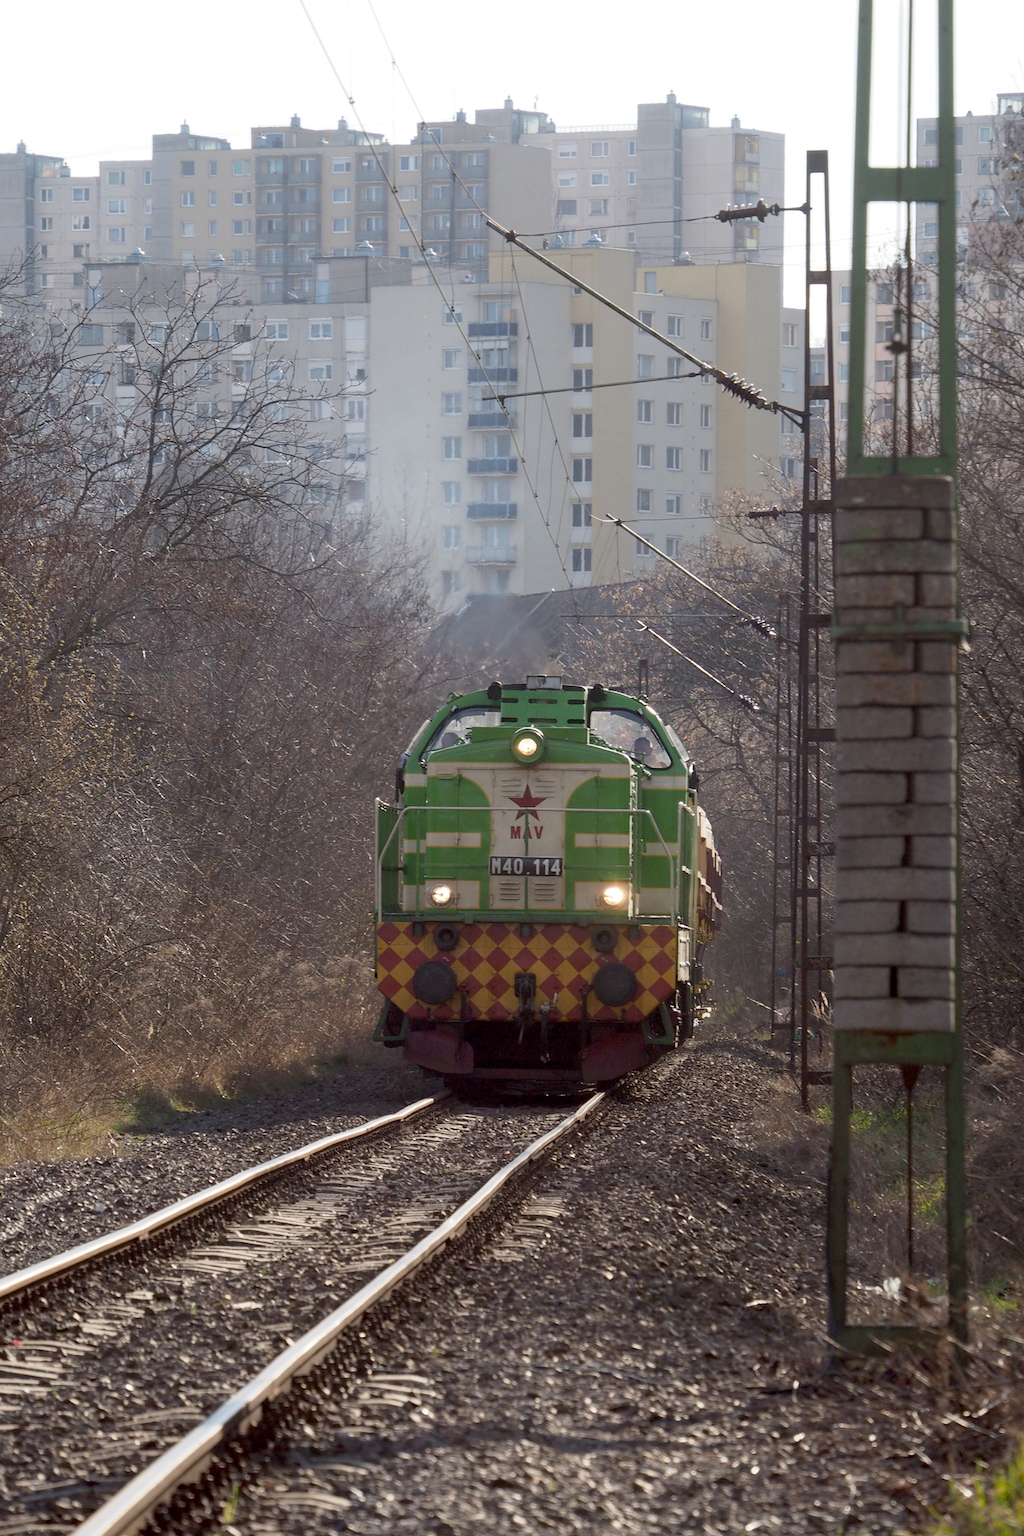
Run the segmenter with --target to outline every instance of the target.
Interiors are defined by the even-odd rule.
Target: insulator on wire
[[[768,206],[762,197],[755,205],[751,205],[736,207],[730,207],[720,210],[714,217],[719,221],[726,223],[756,217],[760,223],[764,223],[768,215],[777,216],[783,211],[780,204],[776,203]]]

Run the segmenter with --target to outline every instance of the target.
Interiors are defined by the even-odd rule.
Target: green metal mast
[[[961,978],[957,660],[966,632],[959,605],[956,506],[956,290],[955,123],[953,107],[953,0],[937,0],[938,164],[916,167],[913,128],[914,0],[905,7],[906,107],[904,163],[885,167],[870,165],[874,0],[860,0],[854,193],[848,469],[836,492],[834,641],[836,648],[837,821],[833,1129],[828,1212],[829,1335],[846,1352],[935,1340],[948,1330],[961,1343],[968,1336]],[[907,1111],[906,1275],[914,1271],[913,1093],[923,1066],[941,1069],[945,1090],[948,1315],[944,1329],[902,1312],[852,1318],[849,1296],[849,1215],[855,1070],[866,1064],[886,1064],[902,1072]],[[876,334],[868,331],[869,208],[880,203],[897,205],[906,240],[896,272],[889,414],[868,410],[867,378],[875,386]],[[914,206],[920,202],[938,207],[937,291],[915,264]],[[938,342],[928,344],[913,311],[925,286],[937,320]]]

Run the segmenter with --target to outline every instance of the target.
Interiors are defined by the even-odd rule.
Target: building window
[[[51,232],[54,227],[54,223],[53,216],[40,216],[38,220],[38,227],[41,232]]]
[[[308,367],[308,376],[310,381],[323,382],[333,380],[333,366],[330,361],[322,360],[310,360]]]
[[[937,238],[938,234],[938,221],[925,221],[923,225],[923,234],[924,238]]]
[[[608,157],[610,152],[610,146],[609,141],[597,141],[590,144],[590,154],[592,158]]]
[[[666,499],[665,511],[667,516],[678,516],[682,514],[682,496],[679,494],[668,495]]]
[[[593,437],[592,412],[574,413],[572,420],[572,438],[589,438]]]
[[[652,493],[650,489],[638,488],[636,494],[636,510],[639,512],[650,513],[652,504]]]
[[[782,345],[788,347],[793,347],[797,346],[797,325],[792,323],[784,323],[782,326]]]
[[[181,237],[190,239],[195,237],[195,225],[193,221],[182,221],[180,228]]]
[[[604,172],[590,172],[590,183],[591,187],[601,187],[610,185],[610,173]]]
[[[650,400],[637,399],[637,421],[643,423],[652,423],[654,418],[654,402]]]
[[[574,547],[571,551],[571,568],[574,573],[590,572],[592,568],[592,550],[588,545]]]
[[[712,320],[707,317],[703,317],[700,322],[700,340],[710,340],[712,337]]]
[[[666,334],[671,337],[682,337],[684,333],[683,326],[683,316],[679,314],[670,314],[667,318],[667,329]]]
[[[181,177],[194,177],[195,173],[195,161],[181,161]]]
[[[645,444],[638,444],[636,451],[636,463],[639,468],[649,468],[653,467],[653,445]]]
[[[208,220],[208,237],[215,237],[218,232],[217,220]]]
[[[699,468],[701,473],[710,473],[712,469],[712,451],[709,449],[701,449],[699,452]]]
[[[234,191],[232,195],[232,203],[237,206],[242,206],[247,203],[251,203],[251,192],[238,191]]]
[[[216,190],[208,190],[208,206],[217,206],[218,200],[218,194]]]
[[[839,365],[839,376],[840,382],[849,382],[850,372],[850,364],[847,362],[841,362]]]
[[[572,459],[572,479],[574,483],[581,483],[588,484],[592,482],[592,474],[593,462],[591,457],[581,457]]]
[[[557,175],[557,186],[560,188],[575,188],[577,184],[577,178],[576,173],[564,172]]]
[[[487,252],[487,248],[485,243],[471,243],[466,245],[465,252],[466,259],[479,259],[485,256]]]
[[[647,379],[653,377],[654,369],[654,356],[647,354],[639,354],[637,358],[637,376],[641,379]]]
[[[349,233],[351,230],[351,220],[348,216],[332,219],[332,233]]]
[[[781,375],[781,387],[783,392],[792,393],[796,392],[796,370],[790,369],[783,369]]]
[[[575,349],[593,348],[593,323],[573,323],[572,328],[572,344]]]
[[[443,500],[445,505],[457,505],[461,503],[461,482],[444,481],[442,485]]]
[[[994,206],[996,202],[996,193],[994,188],[990,187],[984,187],[979,189],[978,196],[978,202],[979,206]]]
[[[449,460],[458,460],[462,458],[462,448],[461,437],[443,437],[442,442],[444,459]]]
[[[264,333],[267,340],[289,340],[289,322],[285,320],[267,320]]]
[[[678,402],[668,402],[666,406],[666,424],[670,426],[682,426],[682,405]]]
[[[324,340],[333,339],[333,319],[328,319],[309,321],[309,339],[314,340]]]
[[[90,215],[72,215],[71,224],[72,231],[86,231],[90,229],[91,225]]]
[[[666,469],[672,471],[679,471],[682,467],[682,450],[678,447],[668,447],[666,450]]]
[[[593,368],[574,368],[572,372],[573,390],[577,392],[588,392],[592,390]]]
[[[682,551],[682,541],[681,537],[668,537],[665,542],[665,552],[671,558],[677,559]]]
[[[637,184],[637,171],[630,169],[627,174],[627,184],[633,186]]]
[[[461,348],[445,348],[442,354],[442,366],[444,370],[453,370],[459,368],[461,364]]]
[[[647,544],[636,538],[634,548],[634,553],[637,558],[649,558],[653,556],[654,552]]]
[[[52,188],[42,188],[38,194],[38,201],[44,203],[52,203],[54,200],[54,192]]]
[[[332,174],[350,174],[352,167],[351,158],[332,158]],[[416,165],[408,168],[416,169]],[[403,170],[408,167],[402,166]]]
[[[852,289],[850,285],[840,285],[840,303],[843,305],[848,305],[851,303]]]
[[[573,159],[577,157],[577,144],[564,142],[558,145],[558,159]]]
[[[577,199],[562,199],[557,202],[556,211],[556,216],[575,216],[577,212]]]
[[[713,515],[713,505],[712,498],[702,495],[699,499],[699,511],[702,516],[709,516]]]
[[[458,392],[443,393],[443,414],[447,416],[456,416],[462,414],[462,394]]]
[[[992,129],[989,124],[984,126],[979,126],[978,133],[979,142],[988,143],[992,142]]]
[[[700,424],[701,428],[708,429],[712,428],[712,408],[710,404],[702,404],[700,407]]]
[[[572,527],[577,528],[590,528],[592,524],[592,504],[588,502],[573,502],[572,507]]]
[[[126,243],[126,229],[123,227],[113,227],[108,229],[107,234],[108,242],[113,243]]]
[[[381,233],[384,229],[384,216],[367,216],[363,221],[363,227],[367,233]]]
[[[461,527],[458,525],[445,525],[442,530],[442,540],[443,548],[450,550],[461,548]]]
[[[449,307],[446,307],[444,311],[444,324],[448,325],[461,324],[463,316],[462,305],[457,303]]]
[[[590,199],[590,217],[608,215],[608,199]]]
[[[672,356],[666,359],[666,373],[669,378],[677,378],[682,376],[682,369],[683,359],[678,356]]]
[[[90,189],[86,187],[77,187],[72,189],[72,202],[90,202]]]
[[[72,253],[74,259],[84,259],[86,256],[88,251],[88,247],[84,245],[73,245]]]
[[[654,312],[649,310],[641,310],[637,313],[640,324],[653,328],[655,319]]]
[[[191,207],[195,206],[195,192],[191,190],[186,190],[181,193],[181,207]]]

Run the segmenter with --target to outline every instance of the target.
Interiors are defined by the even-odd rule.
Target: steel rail
[[[287,1392],[292,1381],[311,1372],[331,1352],[345,1331],[437,1254],[487,1208],[507,1184],[545,1154],[603,1102],[606,1094],[599,1091],[557,1126],[539,1138],[495,1174],[442,1223],[282,1353],[195,1428],[140,1473],[76,1528],[77,1536],[131,1536],[141,1531],[159,1507],[179,1486],[200,1476],[219,1447],[256,1426],[270,1404]]]
[[[241,1172],[158,1210],[128,1225],[0,1278],[0,1305],[41,1284],[70,1273],[97,1258],[112,1254],[141,1241],[276,1173],[390,1126],[401,1124],[450,1096],[449,1089],[417,1101],[401,1110],[320,1139]]]

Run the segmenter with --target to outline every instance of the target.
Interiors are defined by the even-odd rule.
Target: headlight
[[[606,906],[616,908],[624,906],[628,899],[628,893],[626,889],[619,885],[612,884],[604,888],[601,894],[601,899]]]
[[[540,760],[543,754],[544,742],[542,734],[538,731],[530,729],[521,732],[514,737],[511,744],[511,749],[513,756],[523,763],[532,763]]]
[[[454,901],[455,893],[452,887],[445,883],[440,883],[433,886],[429,893],[429,900],[433,905],[441,907],[449,905]]]

